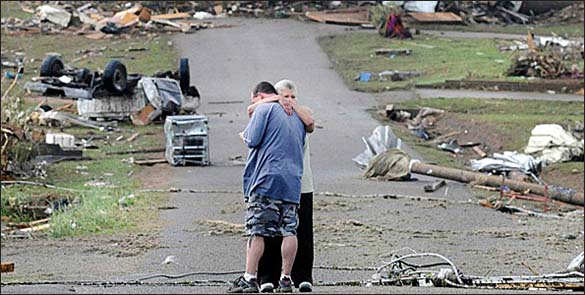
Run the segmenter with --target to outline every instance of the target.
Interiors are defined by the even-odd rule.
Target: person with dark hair
[[[247,245],[246,258],[246,269],[244,275],[235,280],[228,290],[229,293],[259,293],[259,288],[256,276],[259,261],[264,251],[264,237],[282,237],[281,253],[282,259],[282,269],[279,282],[279,292],[293,292],[293,283],[290,276],[297,249],[297,242],[296,233],[298,221],[297,212],[300,200],[301,186],[301,179],[303,171],[303,148],[305,137],[305,128],[299,116],[294,113],[288,115],[280,104],[270,103],[257,106],[244,132],[239,134],[249,148],[248,160],[244,172],[243,179],[244,199],[247,205],[245,224],[246,233],[249,237]],[[261,82],[254,89],[251,95],[252,103],[264,98],[276,95],[276,90],[269,82]]]
[[[300,201],[298,213],[299,222],[297,231],[298,249],[291,273],[291,278],[296,288],[301,292],[311,292],[313,280],[312,271],[314,259],[313,226],[312,214],[313,200],[313,182],[312,171],[310,161],[310,151],[308,134],[305,139],[303,150],[303,171]],[[290,105],[295,113],[297,113],[303,122],[307,133],[312,133],[314,130],[314,121],[311,109],[298,103],[297,85],[292,81],[285,79],[276,83],[275,86],[278,96],[272,96],[261,100],[249,106],[247,111],[250,117],[253,113],[254,109],[261,103],[277,102],[284,106]],[[281,238],[278,237],[265,239],[265,250],[263,255],[259,262],[258,273],[258,279],[260,286],[260,292],[273,292],[274,286],[278,284],[278,274],[281,268],[280,259],[280,248]]]

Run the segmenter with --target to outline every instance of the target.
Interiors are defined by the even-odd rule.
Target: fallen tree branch
[[[48,184],[35,182],[27,181],[1,181],[1,185],[3,186],[8,185],[28,185],[39,186],[47,188],[54,189],[69,191],[74,192],[80,192],[84,190],[68,188],[56,186]]]
[[[9,87],[3,95],[1,99],[5,99],[8,94],[11,90],[16,84],[18,80],[20,71],[22,70],[22,67],[19,67],[17,72],[16,73],[15,77],[13,81]]]

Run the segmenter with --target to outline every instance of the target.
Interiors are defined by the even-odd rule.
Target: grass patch
[[[123,133],[109,133],[91,129],[76,127],[53,129],[52,132],[63,132],[72,134],[79,138],[90,134],[108,137],[109,143],[94,141],[99,149],[84,149],[84,155],[93,161],[80,161],[60,162],[48,166],[48,179],[31,179],[31,180],[84,191],[72,193],[38,187],[22,186],[3,187],[1,196],[2,216],[9,216],[13,222],[28,221],[39,217],[19,209],[19,204],[26,204],[32,202],[36,196],[52,196],[56,198],[67,197],[73,205],[64,210],[57,210],[52,215],[50,235],[54,237],[75,236],[90,234],[105,234],[132,229],[146,221],[155,219],[158,214],[152,207],[163,201],[163,196],[151,194],[142,195],[133,193],[141,187],[140,179],[131,178],[130,174],[139,172],[140,166],[123,162],[122,159],[134,156],[135,158],[155,156],[151,154],[139,155],[107,155],[108,152],[136,149],[145,149],[164,146],[164,137],[162,125],[153,125],[138,127],[125,122],[119,126]],[[129,73],[141,73],[149,75],[161,70],[177,70],[178,64],[177,52],[170,43],[171,36],[166,34],[162,35],[136,36],[103,40],[90,40],[82,36],[46,35],[41,34],[17,36],[10,36],[5,32],[1,32],[1,50],[10,61],[18,51],[25,55],[25,72],[23,77],[16,85],[9,96],[22,98],[21,110],[30,109],[38,104],[29,99],[22,86],[33,77],[38,75],[43,58],[50,53],[60,53],[65,62],[75,67],[86,67],[93,71],[102,70],[110,59],[117,59],[125,64]],[[2,1],[2,17],[24,17],[18,2],[10,2]],[[84,50],[94,50],[103,48],[103,56],[89,57],[72,63],[74,59],[82,56]],[[56,104],[50,96],[46,102],[54,107],[64,104],[68,100],[60,100]],[[113,187],[102,187],[86,186],[90,182],[103,182]],[[133,142],[125,142],[136,131],[141,135]],[[12,81],[3,80],[1,84],[2,94]],[[126,51],[131,48],[146,47],[146,51]],[[2,109],[12,100],[2,100]],[[121,135],[125,135],[121,141],[115,139]],[[134,198],[127,197],[134,194]]]
[[[102,71],[108,62],[113,59],[119,60],[126,65],[128,73],[141,73],[149,75],[153,74],[160,70],[164,71],[169,70],[176,71],[178,67],[176,52],[173,47],[168,45],[170,38],[169,34],[152,38],[140,37],[133,37],[129,39],[107,40],[90,40],[82,36],[46,35],[31,35],[15,37],[2,33],[2,40],[1,47],[3,52],[8,52],[7,56],[10,60],[10,55],[21,51],[25,55],[24,74],[10,94],[17,97],[25,96],[23,85],[33,77],[38,76],[43,59],[49,54],[59,53],[66,64],[76,67],[85,67],[93,71]],[[73,63],[75,59],[81,57],[84,50],[97,50],[102,49],[103,56],[89,57]],[[1,86],[4,92],[13,80],[3,79]],[[131,48],[145,47],[149,50],[143,51],[125,51]],[[14,68],[9,71],[15,72]],[[67,46],[60,45],[67,44]]]
[[[2,18],[9,18],[7,17],[18,18],[24,20],[32,18],[32,14],[25,12],[21,9],[20,4],[19,2],[11,1],[0,1],[1,15]]]
[[[582,23],[580,24],[560,24],[534,25],[510,25],[506,26],[498,25],[478,24],[472,25],[436,25],[414,24],[408,26],[411,28],[416,28],[422,30],[455,31],[486,32],[517,34],[525,34],[529,31],[531,31],[536,35],[547,36],[556,35],[566,37],[583,37],[585,34],[585,30]]]
[[[497,127],[498,131],[513,139],[503,142],[502,145],[505,150],[514,150],[521,151],[527,143],[533,128],[539,124],[559,124],[563,125],[578,120],[582,120],[585,104],[581,102],[544,101],[532,100],[499,100],[493,99],[487,100],[468,98],[436,98],[434,99],[422,99],[407,101],[399,104],[403,107],[408,108],[430,107],[442,109],[450,113],[459,117],[463,120],[471,118],[476,121],[489,123]]]
[[[351,32],[343,34],[321,37],[318,42],[329,57],[337,71],[351,89],[369,92],[378,92],[396,89],[410,88],[416,85],[426,85],[444,82],[446,80],[471,79],[479,79],[521,82],[530,82],[523,77],[509,77],[504,74],[511,65],[513,56],[519,53],[507,52],[500,52],[498,48],[503,45],[509,45],[513,41],[490,39],[469,39],[453,38],[449,39],[426,35],[417,35],[414,40],[391,40],[370,32]],[[412,71],[423,72],[421,76],[404,81],[378,81],[376,74],[387,70]],[[409,56],[396,56],[392,58],[381,55],[375,55],[375,50],[379,48],[387,48],[394,49],[405,48],[412,49],[413,53]],[[370,72],[373,76],[369,82],[354,81],[360,72]],[[582,59],[568,61],[569,65],[573,62],[582,70],[584,65]]]
[[[485,100],[469,98],[458,99],[444,98],[435,98],[431,99],[419,99],[402,102],[397,104],[398,108],[413,109],[424,107],[429,107],[442,109],[446,111],[445,117],[456,120],[449,120],[453,125],[453,121],[460,123],[459,127],[455,125],[446,126],[442,119],[436,125],[438,130],[446,130],[453,127],[461,132],[465,128],[473,128],[468,130],[474,140],[481,138],[491,141],[490,145],[493,149],[487,152],[517,151],[522,152],[527,143],[533,128],[539,124],[558,124],[565,126],[576,121],[582,121],[585,108],[585,103],[579,102],[546,101],[530,100]],[[469,160],[478,158],[473,152],[467,151],[456,157],[449,153],[441,150],[416,136],[403,125],[389,120],[375,110],[371,110],[372,115],[384,124],[391,125],[395,134],[418,153],[423,156],[426,162],[447,167],[469,169]],[[568,187],[583,191],[583,175],[585,170],[583,162],[567,162],[549,165],[542,170],[541,178],[548,183]],[[466,125],[471,120],[473,124]],[[493,139],[491,135],[497,135]]]
[[[12,222],[26,222],[43,217],[23,208],[28,204],[35,203],[35,199],[59,199],[68,198],[70,206],[64,210],[56,210],[52,215],[50,234],[52,237],[75,236],[87,234],[106,234],[134,228],[143,222],[155,218],[158,211],[150,209],[161,203],[164,199],[160,196],[152,193],[144,194],[135,193],[141,186],[141,181],[129,176],[142,168],[136,165],[121,161],[131,156],[138,157],[148,157],[148,155],[107,155],[106,152],[159,146],[162,138],[162,125],[152,125],[133,129],[132,132],[142,133],[134,143],[129,143],[124,140],[118,142],[114,139],[120,134],[90,130],[97,135],[109,136],[111,145],[103,142],[95,142],[99,149],[91,150],[84,150],[84,156],[94,159],[85,161],[68,161],[52,164],[47,167],[48,178],[34,180],[41,182],[74,189],[81,190],[83,192],[68,192],[32,186],[12,186],[4,188],[1,195],[2,215],[11,217]],[[67,128],[62,131],[79,136],[86,135],[89,130],[80,128]],[[103,183],[104,187],[95,187],[90,184]],[[41,205],[52,207],[54,203],[46,202]],[[127,133],[126,138],[130,137],[131,133]],[[130,127],[124,125],[120,127]]]
[[[322,37],[319,41],[323,49],[329,56],[338,72],[351,88],[357,90],[374,92],[408,87],[417,84],[430,84],[443,82],[447,79],[479,78],[496,79],[506,79],[503,74],[511,63],[511,53],[502,53],[497,49],[497,40],[487,39],[444,39],[431,36],[418,36],[413,40],[391,40],[372,33],[362,32],[352,32],[345,34]],[[359,82],[353,80],[361,72],[369,72],[376,74],[386,70],[415,71],[422,71],[424,75],[405,81],[383,81],[373,80],[369,82]],[[392,58],[374,55],[377,48],[410,48],[414,52],[409,56],[399,56]],[[434,48],[426,48],[430,45]]]

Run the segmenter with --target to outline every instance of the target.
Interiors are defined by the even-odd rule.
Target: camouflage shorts
[[[263,196],[253,195],[247,201],[247,209],[245,223],[246,234],[250,236],[256,235],[265,237],[286,236],[292,236],[296,235],[298,220],[297,212],[298,204],[284,202]]]

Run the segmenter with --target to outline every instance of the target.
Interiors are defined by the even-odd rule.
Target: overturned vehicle
[[[74,68],[66,65],[59,56],[48,56],[43,60],[40,71],[40,76],[25,84],[25,89],[31,91],[38,92],[48,96],[60,96],[77,100],[77,108],[80,115],[87,118],[119,119],[130,118],[138,125],[147,124],[156,118],[183,113],[195,113],[199,103],[200,96],[196,87],[190,84],[189,62],[187,58],[180,58],[177,71],[158,72],[151,76],[139,74],[128,74],[126,67],[123,63],[117,60],[111,60],[105,67],[103,72],[92,71],[86,68]],[[141,122],[135,122],[135,118]]]

